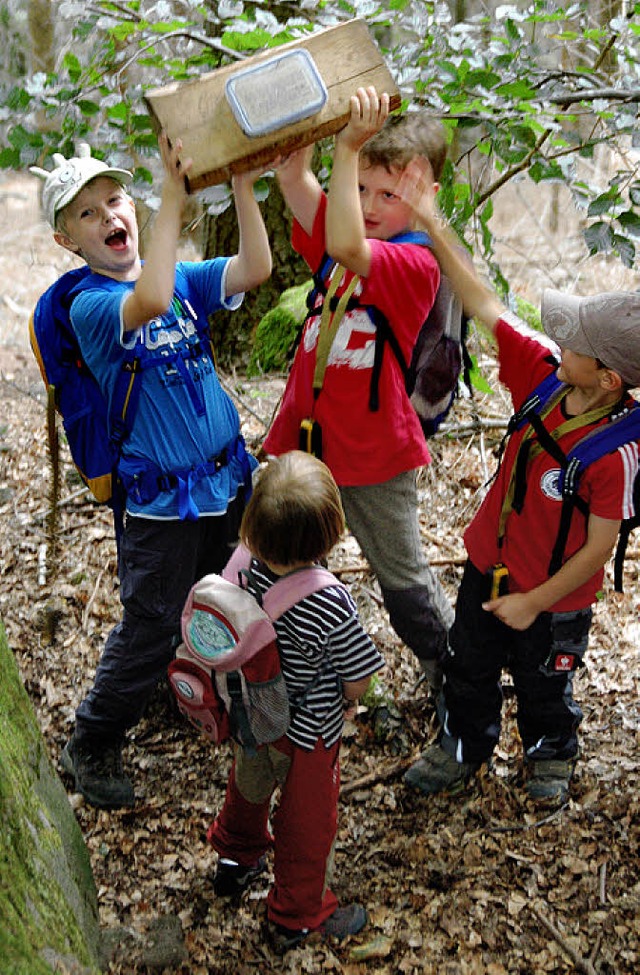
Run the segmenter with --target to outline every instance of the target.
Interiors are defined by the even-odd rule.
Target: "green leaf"
[[[19,169],[21,166],[20,149],[4,147],[0,149],[0,168],[7,169]]]
[[[472,387],[479,392],[487,394],[492,394],[494,390],[485,378],[478,366],[477,357],[471,355],[471,367],[469,371],[469,378]]]
[[[236,51],[257,51],[265,47],[269,46],[273,36],[266,31],[261,29],[257,29],[250,32],[244,33],[236,31],[225,31],[221,39],[222,43],[227,47]]]
[[[101,107],[98,103],[84,99],[80,99],[77,104],[80,110],[84,116],[95,116],[101,111]]]
[[[498,86],[495,90],[497,94],[504,98],[523,99],[530,99],[535,97],[537,93],[524,79],[519,81],[509,82],[505,84]]]
[[[8,132],[8,139],[12,146],[19,151],[24,148],[30,145],[31,139],[30,133],[21,125],[16,125]]]
[[[128,107],[123,101],[117,104],[109,106],[106,111],[107,116],[109,119],[123,121],[127,118],[128,112]]]
[[[609,225],[600,221],[586,228],[584,232],[584,237],[589,253],[593,255],[599,253],[609,253],[613,248],[613,234]]]
[[[29,106],[32,101],[31,97],[25,89],[16,87],[10,89],[4,103],[12,112],[24,112]]]
[[[611,189],[592,200],[588,208],[587,216],[597,216],[613,211],[621,202],[620,192],[613,186]]]
[[[640,236],[640,215],[634,211],[629,210],[621,213],[617,216],[617,220],[626,231],[634,236]]]
[[[635,247],[632,241],[621,235],[615,234],[612,239],[612,243],[615,250],[619,255],[623,265],[631,269],[635,268]]]
[[[80,62],[77,56],[71,52],[67,52],[63,59],[63,67],[67,70],[69,77],[72,82],[76,82],[80,79],[82,72]]]
[[[640,206],[640,182],[636,181],[629,188],[629,197],[632,203],[637,206]]]

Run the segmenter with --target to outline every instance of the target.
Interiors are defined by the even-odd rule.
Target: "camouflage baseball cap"
[[[51,171],[35,166],[30,167],[30,172],[45,180],[42,195],[42,207],[47,220],[52,227],[56,230],[56,219],[59,212],[70,203],[89,182],[100,176],[110,177],[125,187],[134,178],[130,172],[122,169],[110,167],[102,161],[92,157],[90,147],[86,142],[78,145],[78,156],[67,159],[59,153],[54,153],[52,158],[54,167]]]

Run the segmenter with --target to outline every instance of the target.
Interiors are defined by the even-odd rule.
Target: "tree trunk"
[[[246,364],[250,351],[254,331],[263,315],[277,304],[282,291],[311,277],[308,267],[293,251],[290,244],[291,218],[275,180],[269,179],[269,197],[260,204],[267,228],[273,256],[273,269],[271,277],[262,286],[247,293],[240,309],[235,312],[217,311],[212,320],[212,332],[218,361],[223,368],[233,364]],[[217,217],[206,216],[203,228],[203,252],[205,258],[235,254],[238,246],[237,224],[234,206],[230,207]]]
[[[51,975],[55,972],[72,971],[79,975],[90,975],[99,971],[99,934],[97,897],[88,853],[65,791],[49,760],[37,721],[0,623],[0,840],[0,968],[5,975]]]

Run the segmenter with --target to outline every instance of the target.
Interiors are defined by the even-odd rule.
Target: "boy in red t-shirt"
[[[573,675],[587,647],[593,603],[598,597],[605,565],[614,548],[622,519],[631,516],[633,483],[638,467],[638,443],[633,440],[590,464],[579,482],[579,493],[587,512],[573,511],[560,568],[551,568],[564,505],[559,483],[561,457],[551,456],[560,448],[565,455],[587,433],[634,405],[628,390],[640,386],[640,293],[609,293],[580,298],[549,290],[543,293],[541,311],[543,330],[561,349],[560,363],[549,358],[550,344],[518,320],[459,258],[457,238],[436,214],[431,174],[425,166],[410,164],[398,192],[428,230],[440,266],[463,301],[466,312],[490,326],[498,345],[501,381],[509,388],[517,410],[541,381],[555,372],[561,386],[540,418],[556,445],[528,422],[511,434],[500,467],[484,502],[464,535],[468,558],[459,591],[454,624],[450,632],[450,652],[445,661],[440,737],[406,773],[406,782],[426,794],[459,791],[495,748],[499,737],[502,699],[500,681],[503,666],[511,671],[518,705],[518,721],[528,775],[525,788],[532,799],[565,800],[578,751],[577,730],[583,715],[572,694]],[[491,599],[489,587],[496,567],[508,572],[508,592]]]
[[[310,420],[322,434],[322,456],[339,486],[347,523],[378,579],[393,628],[417,656],[432,685],[436,683],[454,611],[426,560],[419,531],[416,471],[431,460],[420,424],[405,389],[403,374],[391,349],[383,354],[379,385],[379,409],[371,411],[369,399],[376,344],[376,328],[363,305],[372,305],[384,313],[408,363],[420,328],[433,304],[440,280],[438,265],[428,248],[416,242],[393,242],[394,236],[412,229],[413,212],[394,192],[404,168],[413,157],[428,158],[436,174],[440,173],[447,151],[441,124],[418,113],[388,118],[388,96],[368,87],[352,97],[350,121],[336,137],[332,172],[327,197],[309,166],[313,147],[293,154],[277,169],[281,190],[295,217],[292,244],[316,273],[326,253],[338,264],[326,283],[329,290],[323,315],[320,308],[307,319],[278,414],[263,446],[267,455],[278,455],[299,446],[301,424]],[[359,308],[347,303],[343,314],[339,299],[353,287]],[[317,362],[322,360],[326,349],[326,368],[314,390]],[[335,287],[335,306],[329,298]]]

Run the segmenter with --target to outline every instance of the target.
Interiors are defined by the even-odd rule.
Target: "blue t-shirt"
[[[219,383],[210,354],[179,356],[196,334],[197,309],[206,309],[208,314],[221,308],[234,310],[242,304],[243,294],[225,298],[224,280],[229,257],[200,262],[180,262],[176,269],[178,286],[171,307],[167,313],[130,332],[123,331],[121,312],[124,300],[136,282],[109,282],[108,289],[90,285],[73,300],[70,317],[84,359],[94,375],[110,407],[127,348],[137,345],[147,358],[153,355],[154,363],[143,368],[138,403],[130,434],[123,445],[120,470],[131,475],[151,467],[167,474],[188,470],[215,458],[239,436],[240,428],[239,417],[234,405]],[[214,473],[199,480],[191,486],[191,497],[200,514],[222,514],[244,480],[244,472],[241,463],[234,459]],[[156,498],[145,504],[139,504],[129,495],[126,510],[135,515],[156,518],[178,518],[178,488],[160,491]],[[92,281],[99,281],[99,275],[94,275]]]

